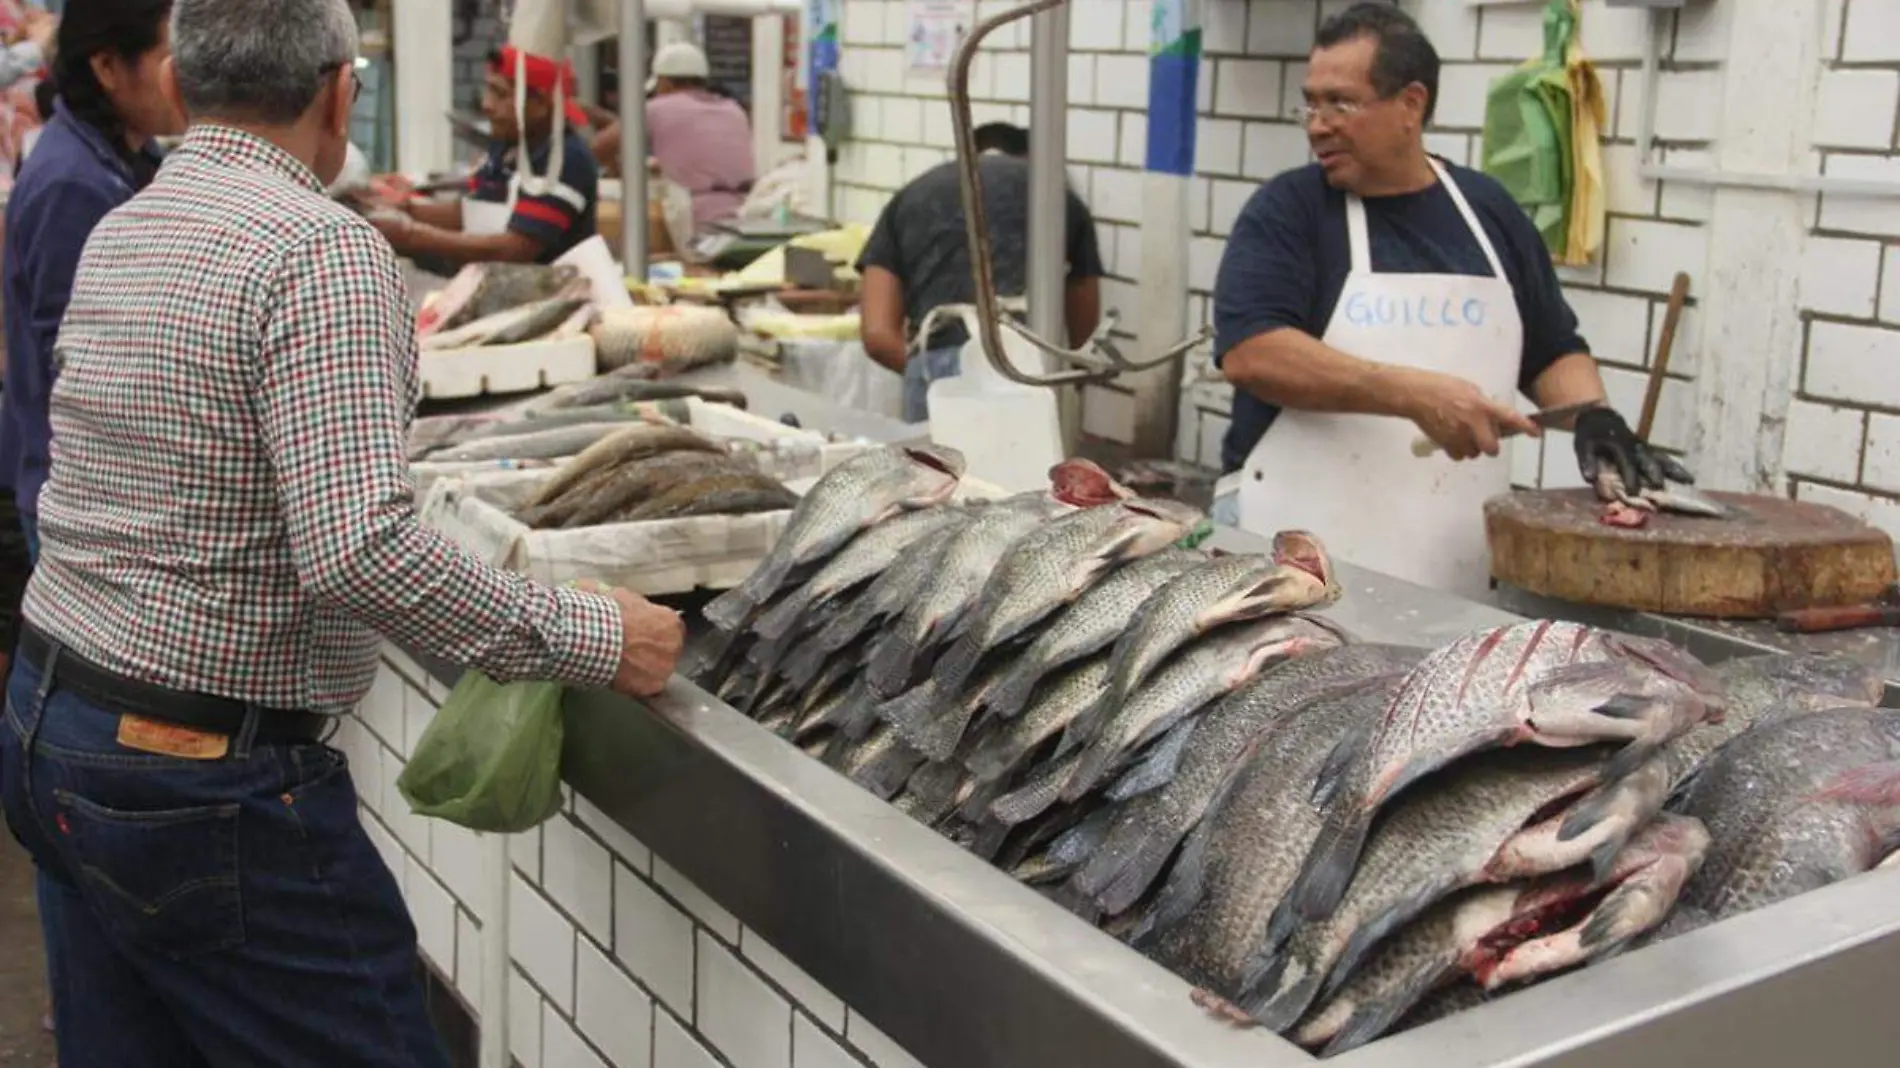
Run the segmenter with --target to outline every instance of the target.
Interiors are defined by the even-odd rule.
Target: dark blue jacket
[[[56,374],[54,346],[82,252],[89,235],[107,213],[129,200],[136,191],[134,173],[98,129],[74,117],[60,100],[18,176],[6,208],[4,261],[0,263],[0,285],[4,286],[6,359],[4,396],[0,398],[0,485],[13,489],[20,511],[36,516],[38,495],[50,465],[49,397]]]

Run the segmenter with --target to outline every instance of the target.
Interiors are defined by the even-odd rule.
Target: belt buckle
[[[132,713],[121,713],[116,737],[119,745],[138,751],[190,760],[207,761],[222,759],[229,753],[231,739],[228,735],[167,722]]]

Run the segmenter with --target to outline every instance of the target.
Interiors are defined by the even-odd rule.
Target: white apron
[[[1408,420],[1393,417],[1283,410],[1238,472],[1238,526],[1264,536],[1291,527],[1314,532],[1337,559],[1464,597],[1482,595],[1489,587],[1488,553],[1482,515],[1483,501],[1510,488],[1509,453],[1454,462],[1440,452],[1421,460],[1410,451],[1419,429]],[[1431,164],[1485,253],[1493,276],[1380,273],[1372,268],[1364,202],[1349,194],[1346,203],[1351,256],[1350,273],[1322,340],[1333,348],[1363,359],[1458,375],[1500,403],[1511,404],[1517,390],[1523,331],[1512,290],[1495,248],[1462,193],[1442,164]]]

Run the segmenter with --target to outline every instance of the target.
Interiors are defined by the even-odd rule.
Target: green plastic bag
[[[559,683],[536,681],[499,684],[479,671],[466,670],[419,741],[396,785],[415,813],[449,821],[474,830],[511,833],[529,830],[555,814],[562,804],[561,755],[564,737],[563,688]]]
[[[1544,14],[1544,53],[1492,81],[1488,94],[1483,128],[1481,170],[1497,179],[1529,215],[1553,257],[1564,258],[1569,244],[1569,215],[1573,165],[1572,142],[1573,132],[1572,87],[1565,59],[1576,33],[1577,13],[1573,0],[1551,0]]]

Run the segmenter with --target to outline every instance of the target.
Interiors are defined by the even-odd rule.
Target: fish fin
[[[1264,1026],[1277,1033],[1284,1033],[1293,1027],[1304,1015],[1318,995],[1322,976],[1315,972],[1305,973],[1287,984],[1289,958],[1282,956],[1276,961],[1280,966],[1272,977],[1272,994],[1257,998],[1249,1005],[1255,1018]],[[1256,989],[1265,989],[1265,981]]]
[[[888,800],[902,788],[918,765],[923,762],[922,755],[900,742],[891,746],[862,767],[851,773],[850,777],[882,800]]]
[[[1105,794],[1110,801],[1125,801],[1164,786],[1172,780],[1179,769],[1181,761],[1199,723],[1199,717],[1194,717],[1177,724],[1158,742],[1149,749],[1136,767],[1117,780]]]
[[[982,824],[968,848],[971,853],[987,861],[995,857],[1001,850],[1013,828],[1009,825],[993,822]]]
[[[762,639],[781,639],[799,624],[807,611],[814,603],[814,595],[808,588],[799,590],[782,600],[761,615],[754,623],[752,628]]]
[[[1115,877],[1097,897],[1097,902],[1107,913],[1118,914],[1132,907],[1146,893],[1174,855],[1181,839],[1166,828],[1149,825],[1123,860]]]
[[[1210,847],[1214,837],[1207,822],[1203,822],[1188,838],[1148,917],[1147,928],[1138,942],[1132,943],[1138,950],[1150,949],[1191,914],[1206,893],[1206,876]]]
[[[1618,694],[1591,709],[1594,713],[1615,719],[1642,721],[1650,715],[1656,703],[1654,698],[1639,694]]]
[[[1077,752],[1077,763],[1074,773],[1063,786],[1059,796],[1062,801],[1073,803],[1085,796],[1112,770],[1112,765],[1120,752],[1118,747],[1101,744],[1097,741]]]
[[[1082,748],[1094,739],[1104,724],[1108,722],[1119,709],[1122,702],[1111,682],[1098,697],[1074,717],[1062,733],[1064,751]]]
[[[789,652],[779,665],[780,674],[795,687],[801,690],[811,685],[815,678],[822,672],[827,661],[835,649],[827,649],[815,642],[805,642]]]
[[[853,741],[861,740],[866,737],[879,721],[877,713],[881,703],[879,697],[860,679],[848,694],[842,707],[835,713],[833,721],[841,736]]]
[[[1600,886],[1609,880],[1613,872],[1616,861],[1627,841],[1626,837],[1620,835],[1611,838],[1598,846],[1591,852],[1589,859],[1593,886]]]
[[[882,703],[877,707],[876,717],[885,723],[908,745],[916,746],[915,739],[921,735],[924,727],[935,710],[934,703],[937,692],[935,683],[932,679]]]
[[[1371,726],[1361,725],[1352,729],[1338,740],[1318,769],[1310,797],[1312,804],[1319,807],[1329,807],[1340,790],[1348,780],[1371,736]]]
[[[1063,785],[1074,772],[1077,758],[1071,757],[1044,766],[1034,777],[1015,790],[997,799],[990,807],[990,815],[999,822],[1012,827],[1023,823],[1043,813],[1057,800]]]
[[[1431,961],[1413,970],[1398,984],[1390,988],[1383,997],[1367,999],[1359,1003],[1348,1020],[1325,1047],[1320,1056],[1324,1059],[1362,1046],[1384,1035],[1424,998],[1444,982],[1448,968],[1442,961]]]
[[[1556,838],[1557,842],[1569,842],[1589,832],[1604,819],[1611,815],[1611,811],[1618,799],[1618,792],[1609,786],[1601,786],[1573,804],[1560,825]]]
[[[914,726],[915,740],[911,743],[933,761],[951,761],[975,713],[975,705],[967,700],[954,700],[946,702],[935,696],[943,692],[936,689],[933,695],[934,706],[926,709],[925,717]],[[916,689],[931,689],[934,685],[934,681]]]
[[[1884,761],[1853,768],[1838,775],[1822,787],[1816,799],[1867,805],[1891,806],[1900,803],[1900,761]]]
[[[938,692],[948,699],[955,699],[963,695],[971,673],[982,658],[985,650],[982,642],[974,633],[966,632],[938,660],[933,670],[933,677],[938,683]]]
[[[890,632],[879,642],[868,663],[866,676],[873,691],[884,697],[895,697],[911,688],[917,680],[916,664],[924,643],[914,639],[901,627]]]
[[[1641,738],[1627,743],[1608,759],[1604,765],[1602,773],[1603,782],[1613,783],[1633,773],[1651,758],[1661,746],[1663,740],[1655,738]]]
[[[1039,664],[1026,655],[1020,659],[992,689],[986,700],[987,705],[993,713],[1004,719],[1012,719],[1021,714],[1050,665]]]
[[[1390,906],[1355,929],[1333,965],[1322,990],[1322,996],[1331,996],[1348,980],[1371,952],[1379,947],[1382,941],[1428,909],[1454,887],[1444,882],[1415,887]]]
[[[1330,810],[1293,886],[1277,908],[1269,925],[1268,943],[1277,947],[1303,921],[1319,921],[1329,919],[1344,896],[1354,874],[1372,822],[1372,813],[1358,806],[1339,805]]]
[[[756,571],[744,583],[721,594],[706,604],[701,611],[702,617],[715,628],[730,634],[742,630],[746,620],[761,599],[757,591],[764,588],[763,581],[757,581],[760,572]]]

